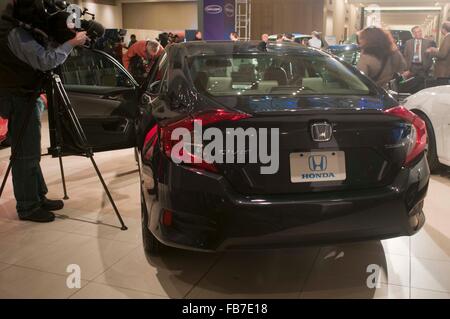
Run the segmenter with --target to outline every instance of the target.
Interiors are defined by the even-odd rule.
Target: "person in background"
[[[425,79],[428,75],[433,63],[431,55],[427,52],[428,48],[432,47],[433,45],[431,41],[423,38],[423,34],[422,30],[419,26],[415,26],[412,30],[412,33],[414,38],[407,41],[405,45],[404,55],[407,65],[407,71],[403,73],[403,77],[406,79],[413,77],[419,77]]]
[[[284,39],[284,35],[282,34],[277,34],[276,42],[278,43],[282,43]]]
[[[309,45],[309,40],[308,38],[304,38],[302,39],[300,44],[306,47],[310,46]]]
[[[164,49],[158,41],[154,40],[144,41],[146,40],[141,40],[132,45],[128,51],[123,55],[123,64],[126,69],[137,79],[143,79],[147,74],[160,55],[164,52]]]
[[[237,32],[231,32],[229,37],[231,41],[235,42],[239,41],[239,36]]]
[[[329,45],[325,39],[324,38],[322,34],[323,33],[318,32],[318,36],[322,43],[321,49],[324,50],[328,49]]]
[[[422,30],[419,26],[415,26],[411,31],[413,35],[413,39],[408,40],[405,44],[404,51],[404,55],[408,70],[402,73],[403,79],[411,79],[407,83],[407,88],[405,88],[408,92],[415,93],[425,88],[425,82],[429,75],[430,70],[433,64],[432,56],[426,52],[428,48],[432,47],[434,45],[431,41],[424,38]]]
[[[180,42],[180,38],[179,38],[178,34],[171,34],[173,35],[169,36],[169,44],[173,44],[178,43]]]
[[[161,45],[164,48],[168,45],[171,37],[173,37],[173,34],[171,33],[164,32],[159,34],[157,39],[156,39]]]
[[[285,35],[284,40],[286,42],[294,42],[294,38],[295,39],[293,34],[289,33]]]
[[[267,45],[269,41],[269,35],[267,34],[262,34],[261,38],[261,42],[259,43],[258,48],[261,51],[267,51]]]
[[[358,39],[361,49],[361,53],[360,60],[357,65],[357,68],[366,74],[370,78],[380,86],[386,86],[394,77],[395,73],[403,73],[406,69],[406,63],[393,38],[390,32],[387,32],[380,28],[374,27],[368,27],[358,33]]]
[[[432,47],[437,47],[437,44],[433,35],[428,35],[424,37],[426,38],[425,39],[429,40],[432,44],[431,48]]]
[[[123,57],[124,42],[124,38],[122,37],[120,37],[119,41],[114,44],[114,56],[118,62],[122,63]]]
[[[434,73],[435,78],[450,78],[450,21],[442,23],[441,32],[443,36],[444,36],[441,43],[439,49],[435,48],[430,48],[425,51],[431,55],[431,56],[436,58],[436,63]]]
[[[312,38],[308,41],[308,45],[311,47],[318,49],[325,49],[329,46],[328,45],[323,39],[321,33],[317,31],[313,31],[311,35],[312,35]]]
[[[201,31],[197,31],[195,35],[195,37],[194,41],[203,41],[203,40],[202,32]]]
[[[135,34],[133,34],[130,36],[130,40],[128,46],[126,47],[127,49],[131,48],[131,46],[137,42],[137,39]]]

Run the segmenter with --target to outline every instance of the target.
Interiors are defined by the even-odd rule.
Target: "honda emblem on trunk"
[[[332,136],[332,125],[327,122],[321,122],[319,123],[315,123],[311,125],[311,134],[313,141],[320,142],[326,142],[331,140]]]

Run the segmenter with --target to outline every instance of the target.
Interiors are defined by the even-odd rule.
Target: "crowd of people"
[[[317,31],[313,31],[310,37],[300,37],[297,42],[294,34],[290,33],[282,34],[280,33],[276,35],[275,43],[292,42],[296,42],[302,45],[311,47],[319,49],[328,49],[328,44],[322,36],[322,33]],[[261,39],[260,48],[265,48],[269,41],[269,35],[265,33],[266,34],[262,34]]]
[[[128,44],[125,43],[123,36],[117,37],[110,37],[101,42],[99,49],[104,51],[115,57],[117,61],[121,62],[124,66],[138,81],[143,79],[149,71],[154,63],[164,50],[165,47],[171,44],[181,42],[183,39],[176,34],[163,32],[154,40],[138,40],[135,34],[131,34]],[[313,31],[311,39],[306,38],[300,44],[321,49],[325,49],[329,46],[322,37],[321,32]],[[292,34],[278,34],[275,42],[294,42],[296,37]],[[261,38],[260,49],[266,50],[269,39],[269,34],[263,34]],[[241,40],[237,32],[232,32],[228,35],[230,41],[236,42]],[[201,31],[196,31],[193,41],[203,41],[203,35]]]
[[[146,76],[157,59],[163,52],[165,47],[171,44],[181,42],[183,39],[177,34],[170,32],[164,32],[159,34],[157,39],[151,40],[138,40],[136,34],[131,34],[128,44],[125,43],[124,37],[115,35],[107,37],[102,41],[97,42],[97,49],[100,49],[106,52],[112,56],[118,61],[134,76],[137,81],[143,80]],[[201,41],[201,32],[197,32],[196,36]]]
[[[406,42],[401,50],[390,32],[377,27],[367,27],[356,34],[361,53],[357,68],[363,72],[379,85],[384,87],[394,79],[399,79],[406,84],[405,89],[410,92],[417,92],[425,87],[425,81],[431,78],[435,79],[450,78],[450,26],[450,22],[443,22],[441,29],[443,39],[439,49],[432,38],[424,36],[423,31],[420,26],[416,26],[411,30],[413,38]],[[310,37],[301,37],[297,42],[292,34],[277,34],[275,43],[296,42],[302,45],[318,49],[326,50],[329,46],[320,32],[313,31]],[[262,34],[259,46],[260,50],[265,50],[269,41],[269,34]]]
[[[424,37],[423,32],[420,26],[415,26],[412,30],[413,38],[407,41],[402,52],[394,40],[390,32],[376,27],[370,27],[363,30],[358,33],[359,45],[361,49],[361,55],[357,67],[380,86],[386,86],[396,76],[400,76],[403,81],[410,81],[409,90],[415,92],[423,88],[427,79],[432,78],[437,79],[450,77],[450,37],[448,36],[450,32],[450,22],[443,22],[441,29],[443,39],[439,49],[434,41]]]
[[[443,40],[441,45],[438,49],[435,41],[424,36],[421,27],[417,26],[412,29],[413,38],[405,43],[400,49],[390,32],[377,27],[367,27],[356,34],[361,53],[357,67],[375,82],[381,86],[385,86],[395,77],[401,78],[404,83],[409,82],[411,91],[418,91],[424,87],[425,80],[431,77],[438,78],[450,78],[450,37],[446,36],[450,33],[450,22],[444,22],[441,29]],[[166,46],[184,40],[176,34],[163,32],[154,40],[138,40],[135,34],[131,34],[129,43],[125,45],[123,37],[111,45],[109,53],[122,63],[128,71],[138,79],[147,74],[153,64],[163,51]],[[321,32],[313,31],[310,37],[303,37],[297,38],[291,33],[276,35],[275,43],[296,42],[302,45],[318,49],[326,50],[329,46]],[[269,40],[269,34],[262,34],[259,50],[266,50]],[[241,41],[237,32],[230,32],[229,41]],[[196,31],[193,41],[203,41],[203,35],[201,31]],[[434,74],[430,71],[434,68]]]

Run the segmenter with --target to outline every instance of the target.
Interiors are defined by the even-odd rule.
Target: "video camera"
[[[103,36],[105,31],[103,26],[95,20],[95,15],[82,8],[77,5],[61,0],[13,0],[12,12],[12,16],[2,16],[3,18],[23,27],[27,27],[31,30],[38,30],[35,33],[48,38],[60,44],[72,39],[77,31],[86,31],[88,37],[93,41]],[[91,19],[85,19],[89,15]]]

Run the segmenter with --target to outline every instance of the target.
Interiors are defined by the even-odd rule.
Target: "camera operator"
[[[9,118],[9,131],[12,141],[12,145],[17,147],[16,156],[12,162],[12,170],[14,194],[17,202],[16,208],[20,220],[27,220],[35,222],[50,222],[54,220],[55,216],[52,212],[63,208],[64,204],[59,200],[46,199],[47,189],[40,165],[41,146],[40,117],[37,102],[34,98],[42,76],[43,72],[54,69],[65,61],[74,47],[82,45],[88,40],[86,33],[67,29],[63,32],[68,40],[61,45],[53,46],[37,40],[35,34],[8,21],[1,20],[0,28],[0,116]],[[23,16],[24,9],[29,13],[31,9],[32,2],[27,0],[15,0],[13,4],[9,4],[3,13],[31,25],[30,17],[38,17],[36,12]],[[20,132],[30,111],[33,111],[25,127],[20,145],[17,144]]]

